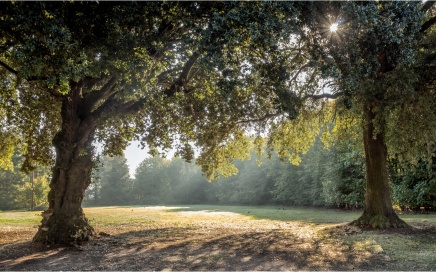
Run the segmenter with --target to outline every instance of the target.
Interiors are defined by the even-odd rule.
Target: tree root
[[[351,225],[357,226],[364,229],[379,229],[402,228],[410,228],[410,226],[396,215],[395,213],[387,216],[378,214],[379,215],[374,215],[366,214],[364,213],[361,217],[351,223]]]
[[[89,240],[92,236],[96,236],[96,233],[93,228],[89,223],[87,219],[84,215],[80,216],[67,217],[65,216],[55,216],[51,215],[48,219],[43,219],[42,223],[33,239],[33,242],[40,242],[48,244],[54,244],[66,246],[76,246],[81,244]]]

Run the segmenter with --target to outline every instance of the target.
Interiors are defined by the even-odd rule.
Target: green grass
[[[383,252],[393,261],[390,270],[425,270],[430,271],[436,268],[436,233],[418,233],[412,234],[390,233],[378,232],[374,231],[364,232],[365,233],[344,237],[343,240],[355,250],[362,249],[362,250]]]
[[[138,206],[118,207],[111,207],[85,208],[84,211],[86,216],[90,221],[91,225],[95,225],[96,227],[103,226],[115,226],[134,224],[144,224],[157,222],[160,218],[159,214],[152,210],[147,210]]]
[[[11,211],[5,212],[1,211],[0,214],[0,225],[27,226],[25,225],[31,226],[35,224],[39,224],[41,220],[40,212],[34,211]]]
[[[360,211],[343,211],[335,209],[315,208],[301,208],[293,207],[271,206],[234,206],[212,205],[187,205],[186,207],[176,208],[166,210],[169,212],[192,211],[219,212],[230,212],[248,216],[253,219],[264,219],[284,221],[295,221],[319,224],[339,223],[350,222],[358,218],[363,213]],[[404,214],[399,217],[409,223],[420,223],[424,222],[436,224],[436,215],[432,214]]]
[[[400,215],[400,218],[404,220],[405,222],[409,223],[413,222],[416,223],[421,222],[436,223],[436,215],[434,214],[402,214],[404,215]]]
[[[358,211],[344,211],[329,209],[303,208],[272,206],[234,206],[212,205],[183,205],[179,206],[166,206],[165,211],[170,213],[181,212],[194,212],[198,211],[209,212],[229,212],[247,216],[252,219],[261,219],[285,221],[294,221],[320,224],[339,223],[350,222],[358,218],[362,213]],[[92,222],[96,222],[100,224],[121,224],[145,222],[154,222],[166,218],[164,213],[144,209],[145,206],[136,206],[120,207],[115,206],[111,207],[87,208],[84,209],[87,216]],[[14,211],[6,212],[0,212],[0,224],[18,224],[22,225],[39,223],[41,219],[40,212],[34,211],[22,212],[24,211]],[[436,223],[436,215],[422,214],[408,214],[399,216],[408,223]]]
[[[350,222],[355,219],[360,215],[360,212],[351,212],[326,209],[306,208],[285,207],[277,206],[226,206],[204,205],[189,205],[189,207],[171,209],[167,212],[194,211],[217,212],[231,212],[247,216],[253,219],[261,219],[285,221],[301,222],[322,224],[327,223],[335,223]]]

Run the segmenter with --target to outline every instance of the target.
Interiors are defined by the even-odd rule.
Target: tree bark
[[[374,121],[376,116],[373,110],[373,105],[364,108],[364,116],[365,124],[363,130],[363,135],[366,163],[366,184],[365,203],[363,215],[352,223],[364,228],[382,229],[407,227],[406,223],[398,217],[392,206],[390,192],[387,164],[387,147],[384,141],[384,137],[383,132],[375,132]]]
[[[65,245],[69,245],[78,244],[89,239],[90,236],[94,235],[94,231],[84,214],[81,205],[84,196],[84,192],[91,182],[91,173],[93,166],[93,149],[92,144],[95,127],[95,123],[91,118],[87,118],[80,115],[83,102],[81,86],[76,85],[71,88],[71,92],[63,98],[61,113],[62,117],[62,127],[54,139],[53,144],[56,150],[56,161],[53,171],[53,175],[50,186],[50,191],[48,195],[49,207],[46,211],[42,213],[43,219],[37,233],[34,238],[35,242],[51,243]]]

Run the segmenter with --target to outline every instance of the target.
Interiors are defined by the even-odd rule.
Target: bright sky
[[[137,167],[144,159],[150,156],[148,153],[148,148],[142,149],[141,148],[138,141],[132,141],[126,149],[124,153],[127,160],[127,163],[129,167],[130,172],[130,176],[133,178]]]
[[[129,167],[129,171],[131,178],[134,178],[135,172],[136,169],[143,160],[147,158],[152,157],[148,154],[149,150],[146,146],[143,150],[138,141],[131,141],[124,152],[125,158],[127,159],[127,163]],[[170,150],[166,155],[166,159],[170,159],[174,156],[174,151]]]

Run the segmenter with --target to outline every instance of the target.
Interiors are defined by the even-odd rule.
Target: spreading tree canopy
[[[386,159],[388,149],[405,155],[434,142],[435,99],[434,88],[434,17],[426,20],[424,15],[434,16],[432,3],[402,2],[363,3],[353,2],[136,2],[132,3],[58,2],[7,2],[0,7],[0,74],[1,157],[12,155],[14,145],[20,148],[25,157],[24,170],[30,170],[37,162],[54,164],[49,196],[49,207],[34,240],[67,244],[83,241],[94,233],[81,208],[84,192],[89,185],[96,141],[104,143],[104,153],[112,155],[120,154],[130,140],[137,139],[153,149],[174,147],[179,155],[191,160],[196,146],[201,154],[197,161],[210,177],[234,172],[232,158],[245,158],[252,143],[261,151],[266,131],[270,146],[277,148],[280,155],[298,163],[300,153],[308,149],[322,129],[321,125],[349,108],[362,122],[367,169],[367,195],[364,215],[358,224],[379,227],[403,226],[390,205]],[[330,26],[334,23],[338,24],[335,33]],[[328,98],[340,100],[332,104]]]
[[[81,208],[84,192],[90,183],[91,172],[94,162],[94,146],[96,141],[104,143],[104,153],[111,155],[120,154],[130,140],[135,139],[147,144],[153,150],[158,147],[165,149],[175,145],[177,152],[189,160],[194,155],[190,142],[198,134],[199,143],[213,145],[204,132],[213,130],[217,139],[221,140],[236,126],[230,121],[241,115],[258,112],[271,99],[263,99],[273,95],[274,77],[262,84],[255,76],[253,59],[264,70],[268,60],[262,61],[264,50],[278,49],[278,40],[284,37],[281,44],[288,44],[291,29],[279,19],[283,16],[275,6],[263,3],[199,2],[178,3],[174,2],[105,3],[85,2],[39,3],[9,2],[2,5],[0,16],[0,67],[1,79],[0,98],[2,157],[10,156],[14,146],[18,146],[25,157],[24,170],[31,170],[36,163],[54,163],[48,210],[43,213],[43,221],[35,237],[36,241],[70,244],[86,240],[94,233]],[[254,98],[254,89],[260,90]],[[289,6],[289,12],[293,13],[293,7]]]

